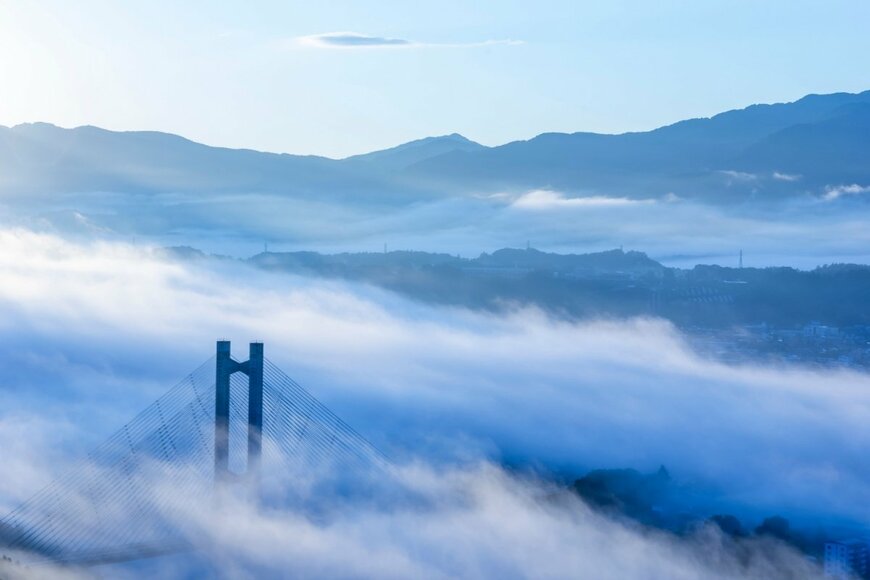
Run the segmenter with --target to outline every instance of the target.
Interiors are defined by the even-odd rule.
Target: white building
[[[824,575],[829,578],[847,580],[856,578],[870,578],[868,566],[868,556],[870,556],[870,547],[867,540],[856,539],[834,542],[825,543],[824,560]]]

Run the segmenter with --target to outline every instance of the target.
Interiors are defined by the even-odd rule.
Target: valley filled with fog
[[[190,246],[211,253],[248,257],[262,251],[265,243],[271,251],[378,252],[385,249],[423,251],[471,257],[505,247],[532,247],[557,253],[588,253],[622,247],[643,252],[669,266],[690,267],[698,263],[736,266],[742,249],[746,266],[789,266],[805,269],[832,263],[868,263],[868,235],[864,216],[866,201],[850,197],[832,200],[808,196],[767,206],[751,204],[728,207],[700,203],[668,196],[638,200],[600,195],[573,198],[557,191],[541,190],[517,194],[474,195],[387,205],[321,199],[310,200],[263,194],[196,196],[185,194],[138,195],[103,193],[53,196],[50,200],[8,201],[0,206],[4,224],[77,239],[101,239],[128,243],[137,241],[166,246]]]
[[[727,364],[699,354],[672,323],[653,317],[563,319],[533,307],[510,307],[497,313],[426,304],[365,283],[268,271],[234,260],[181,259],[159,248],[117,242],[72,240],[21,229],[0,232],[4,278],[0,289],[5,379],[0,395],[2,446],[8,471],[0,489],[4,507],[11,508],[134,415],[210,353],[215,337],[264,340],[269,357],[402,466],[427,508],[412,508],[403,503],[339,510],[319,525],[292,513],[269,513],[249,519],[251,527],[223,536],[219,526],[193,521],[216,534],[207,541],[233,547],[241,561],[265,570],[280,566],[288,544],[261,545],[256,528],[284,529],[306,548],[294,561],[312,572],[331,569],[326,553],[349,546],[360,553],[344,565],[386,576],[497,573],[506,566],[541,570],[544,555],[523,548],[541,540],[578,562],[600,559],[603,578],[632,572],[604,565],[631,552],[633,564],[670,576],[723,575],[803,565],[796,553],[760,550],[750,564],[738,563],[732,547],[720,546],[721,559],[696,555],[726,541],[710,530],[683,541],[603,517],[569,495],[554,508],[548,487],[596,469],[632,468],[648,473],[666,465],[676,487],[658,508],[700,519],[721,513],[735,514],[750,526],[773,514],[785,514],[798,529],[853,530],[870,516],[860,508],[870,500],[870,467],[864,453],[869,438],[870,380],[862,370],[813,369],[800,365]],[[458,525],[467,531],[500,529],[499,536],[462,542],[448,530]],[[551,542],[593,544],[604,541],[612,552],[592,556]],[[516,545],[514,561],[494,556],[495,546]],[[460,561],[438,557],[444,550],[467,552]]]
[[[865,133],[870,125],[870,92],[808,95],[794,102],[750,106],[705,118],[685,120],[650,131],[612,135],[589,133],[547,133],[489,148],[457,134],[424,138],[388,149],[340,159],[210,147],[171,134],[148,131],[114,132],[90,126],[67,129],[41,122],[0,128],[0,222],[65,236],[96,237],[126,242],[137,240],[168,246],[188,245],[209,252],[248,258],[268,244],[274,250],[350,251],[413,250],[473,256],[505,247],[532,247],[558,253],[585,253],[622,247],[643,252],[671,267],[704,264],[735,265],[741,249],[747,266],[791,266],[806,269],[835,262],[868,263],[866,210],[870,187]]]
[[[870,93],[809,96],[795,103],[756,107],[625,135],[552,134],[489,148],[453,134],[341,160],[205,147],[173,135],[32,124],[0,130],[0,326],[0,443],[4,470],[0,482],[0,507],[5,514],[64,472],[213,353],[215,339],[264,342],[268,357],[387,456],[394,468],[389,490],[360,499],[337,494],[311,514],[277,503],[263,510],[235,497],[218,507],[153,480],[148,489],[171,501],[170,521],[198,548],[197,553],[95,568],[103,577],[194,576],[220,569],[231,576],[278,575],[344,577],[560,577],[579,568],[593,578],[798,578],[818,576],[825,541],[865,533],[870,516],[870,321],[865,306],[870,280],[870,176],[862,163]],[[63,568],[51,573],[78,578],[79,570]],[[315,477],[291,484],[316,489]]]

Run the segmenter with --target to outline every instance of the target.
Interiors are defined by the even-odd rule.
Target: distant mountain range
[[[703,119],[692,119],[647,132],[612,135],[589,133],[549,133],[495,147],[485,147],[456,134],[426,138],[386,150],[335,160],[321,157],[278,154],[205,146],[171,134],[152,132],[114,132],[88,126],[69,129],[38,123],[0,128],[0,191],[6,195],[98,192],[163,193],[261,193],[338,200],[398,203],[449,195],[524,191],[542,188],[556,189],[572,196],[603,195],[642,198],[668,195],[719,202],[824,194],[827,189],[847,185],[870,186],[870,90],[859,94],[810,95],[792,103],[752,106]]]

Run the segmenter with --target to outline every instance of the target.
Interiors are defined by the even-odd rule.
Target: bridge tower
[[[229,467],[230,380],[233,373],[240,372],[248,376],[248,407],[247,474],[254,482],[258,477],[262,444],[264,351],[262,343],[256,342],[251,343],[249,349],[249,360],[240,363],[231,358],[231,342],[222,340],[217,342],[216,359],[216,394],[214,457],[215,483],[223,483],[231,478]]]

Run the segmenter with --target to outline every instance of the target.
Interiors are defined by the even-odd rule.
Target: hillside
[[[717,202],[822,195],[827,187],[870,184],[870,91],[857,94],[811,95],[792,103],[756,105],[703,119],[692,119],[647,132],[612,135],[588,133],[549,133],[495,147],[485,147],[457,134],[422,139],[384,150],[341,160],[210,147],[174,135],[154,132],[114,132],[92,127],[65,129],[42,123],[0,127],[0,192],[6,195],[103,192],[144,193],[263,193],[294,197],[345,201],[406,203],[433,197],[551,188],[578,195],[593,193],[641,198],[675,193],[681,197]]]
[[[870,91],[857,94],[811,95],[793,103],[754,106],[704,119],[688,120],[648,132],[613,135],[586,133],[551,133],[478,152],[453,152],[422,161],[406,170],[422,179],[439,180],[443,187],[471,188],[487,190],[553,188],[571,192],[598,190],[631,197],[660,196],[669,191],[684,197],[714,200],[735,200],[762,191],[775,198],[804,191],[816,192],[828,185],[870,182]]]

